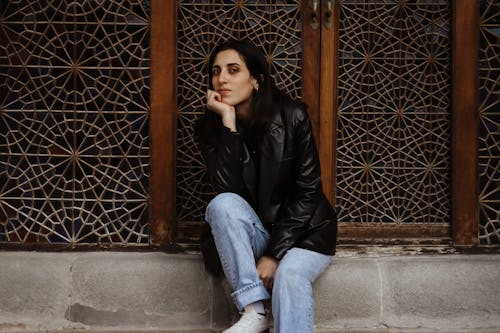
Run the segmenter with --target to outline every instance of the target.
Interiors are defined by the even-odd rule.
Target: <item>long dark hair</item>
[[[212,79],[212,68],[217,54],[222,51],[229,50],[235,50],[240,56],[247,66],[253,78],[257,80],[259,88],[254,94],[252,99],[251,120],[257,125],[265,125],[270,118],[271,120],[273,110],[272,106],[273,100],[273,95],[281,93],[276,87],[270,75],[269,65],[264,54],[260,49],[250,42],[246,40],[239,40],[231,39],[218,45],[213,49],[208,62],[209,88],[213,90]]]

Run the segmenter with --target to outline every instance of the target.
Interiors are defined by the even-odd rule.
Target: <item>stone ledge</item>
[[[227,295],[227,285],[222,281],[214,279],[205,272],[200,255],[194,254],[167,254],[159,252],[136,253],[126,252],[74,252],[52,253],[30,252],[0,252],[0,332],[15,331],[92,331],[99,330],[180,331],[185,330],[209,332],[226,326],[234,311]],[[500,255],[418,255],[357,257],[340,253],[315,284],[316,318],[318,332],[353,332],[357,329],[363,332],[430,332],[439,331],[490,332],[500,331]]]
[[[475,331],[465,330],[435,330],[409,329],[411,330],[403,329],[391,329],[359,330],[352,330],[315,330],[315,333],[500,333],[500,330],[496,329],[483,329]],[[209,330],[158,330],[152,331],[150,330],[144,331],[132,330],[134,331],[126,330],[114,331],[102,330],[90,330],[76,331],[72,330],[70,331],[48,331],[43,333],[216,333],[221,331]],[[5,333],[13,333],[18,331],[2,331],[0,326],[0,332]],[[273,333],[272,328],[269,333]],[[35,332],[34,330],[29,332]]]

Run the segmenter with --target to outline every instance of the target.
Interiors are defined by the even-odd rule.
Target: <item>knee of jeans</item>
[[[219,220],[212,217],[219,215],[226,214],[229,210],[233,210],[235,205],[236,200],[237,201],[245,200],[237,194],[229,192],[225,192],[217,195],[211,200],[207,206],[205,214],[205,219],[211,226],[213,222]]]
[[[307,283],[309,282],[307,278],[302,275],[300,268],[296,267],[288,266],[287,265],[281,266],[279,265],[274,278],[274,286],[279,289],[283,288],[288,289],[304,288]]]

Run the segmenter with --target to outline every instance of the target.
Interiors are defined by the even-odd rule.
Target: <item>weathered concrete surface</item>
[[[212,285],[207,277],[202,263],[197,256],[168,255],[159,253],[94,253],[90,253],[76,259],[73,263],[71,276],[73,289],[66,317],[69,321],[79,322],[89,325],[142,327],[151,328],[168,327],[172,328],[183,327],[206,327],[210,322],[210,315],[212,291]]]
[[[476,328],[485,327],[500,327],[500,261],[498,255],[494,261],[491,256],[475,256],[465,257],[458,255],[427,257],[420,258],[414,257],[404,261],[399,258],[387,258],[379,260],[382,273],[383,291],[383,305],[382,322],[389,327],[407,327],[410,322],[416,327]]]
[[[162,253],[127,253],[121,252],[67,253],[3,252],[0,255],[0,331],[15,330],[50,330],[109,327],[122,327],[130,329],[189,328],[210,328],[213,292],[211,280],[206,273],[199,255],[169,255]]]
[[[371,258],[348,259],[337,259],[335,257],[328,270],[316,281],[314,290],[315,296],[315,313],[316,321],[321,327],[340,328],[365,327],[376,327],[380,324],[381,293],[380,289],[381,283],[377,262]]]
[[[64,315],[68,305],[68,297],[71,291],[70,268],[74,255],[70,254],[36,253],[22,252],[18,253],[0,252],[0,326],[1,330],[44,329],[53,329],[70,327],[71,323],[65,320]]]
[[[235,313],[228,296],[227,284],[206,274],[200,255],[176,255],[160,253],[99,252],[77,253],[0,252],[0,332],[14,331],[69,330],[177,330],[184,329],[207,331],[224,327]],[[350,330],[406,332],[412,330],[467,330],[471,332],[500,330],[500,255],[413,255],[401,256],[343,257],[340,252],[325,273],[315,282],[316,316],[317,329],[322,332]]]

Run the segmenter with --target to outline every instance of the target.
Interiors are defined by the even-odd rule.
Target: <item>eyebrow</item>
[[[238,63],[229,63],[225,65],[229,67],[232,66],[240,66],[240,64]],[[220,65],[214,65],[213,67],[215,68],[216,67],[220,67]]]

